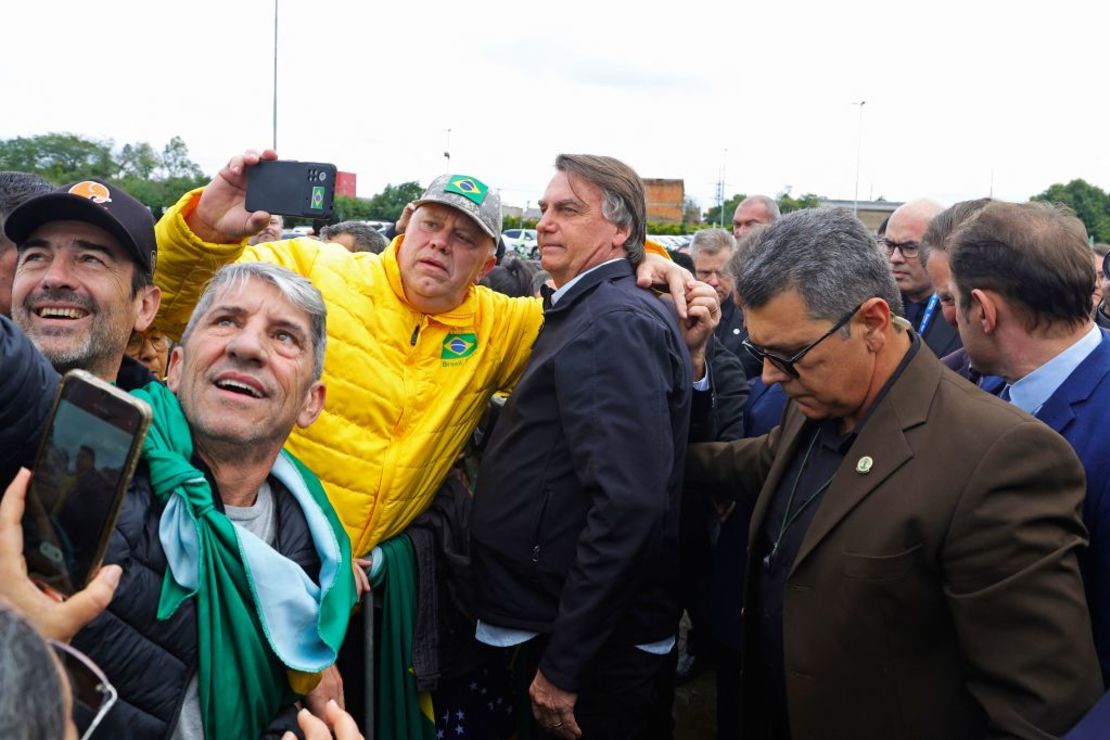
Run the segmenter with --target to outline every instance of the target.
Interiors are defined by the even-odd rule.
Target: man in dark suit
[[[693,380],[708,382],[704,349],[720,311],[712,288],[697,285],[688,292],[688,316],[714,320],[678,326],[670,309],[635,284],[634,268],[644,257],[645,204],[641,180],[631,168],[612,158],[587,155],[559,155],[555,173],[539,205],[544,215],[537,226],[542,262],[557,288],[546,300],[544,325],[525,371],[500,416],[482,460],[470,523],[478,641],[497,648],[521,647],[513,669],[530,680],[531,711],[541,738],[641,738],[658,729],[659,689],[673,650],[678,619],[679,515],[681,484],[689,424]]]
[[[889,220],[885,234],[880,240],[888,259],[890,267],[901,294],[905,317],[925,343],[937,357],[944,357],[960,348],[960,340],[956,329],[942,319],[940,301],[920,254],[923,238],[930,221],[944,210],[943,206],[933,201],[921,199],[908,202],[896,209]]]
[[[1092,288],[1096,279],[1084,224],[1069,211],[1046,204],[993,202],[982,209],[953,236],[951,251],[952,286],[957,306],[957,320],[973,365],[980,372],[1001,376],[1009,384],[1003,395],[1065,437],[1078,454],[1086,471],[1086,493],[1082,515],[1090,537],[1090,547],[1079,555],[1104,682],[1110,678],[1110,450],[1110,434],[1106,422],[1110,401],[1110,336],[1091,320]]]
[[[764,357],[763,380],[781,384],[791,400],[779,426],[758,439],[691,446],[686,484],[754,503],[745,596],[742,702],[745,739],[1040,738],[1065,732],[1102,694],[1076,553],[1087,543],[1079,512],[1084,490],[1082,467],[1065,441],[1027,414],[948,373],[897,313],[901,301],[888,265],[863,225],[845,211],[808,210],[789,214],[757,236],[737,289],[744,298],[750,349]]]

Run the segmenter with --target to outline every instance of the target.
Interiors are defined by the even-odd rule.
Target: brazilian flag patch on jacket
[[[446,336],[442,346],[441,355],[441,359],[450,360],[462,359],[470,356],[475,350],[477,346],[477,341],[476,334],[472,333],[451,333]]]

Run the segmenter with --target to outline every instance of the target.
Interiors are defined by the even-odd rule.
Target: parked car
[[[502,234],[502,239],[505,244],[507,249],[512,249],[523,257],[530,259],[534,258],[538,252],[537,233],[535,229],[507,229]]]

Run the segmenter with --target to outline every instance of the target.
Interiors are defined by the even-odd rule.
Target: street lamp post
[[[859,123],[857,147],[856,171],[854,197],[853,213],[858,216],[858,196],[862,139],[863,107],[867,101],[862,100],[852,105],[859,105]]]
[[[274,0],[274,54],[273,77],[273,131],[272,129],[273,139],[272,147],[276,152],[277,146],[277,121],[278,117],[277,98],[278,72],[278,4],[279,0]]]

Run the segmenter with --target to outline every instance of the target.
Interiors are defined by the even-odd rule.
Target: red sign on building
[[[338,171],[335,192],[336,195],[350,197],[356,197],[356,185],[357,175],[354,173]]]

